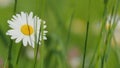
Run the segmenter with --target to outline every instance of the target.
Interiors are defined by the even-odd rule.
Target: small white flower
[[[31,46],[34,48],[35,44],[36,41],[38,43],[39,40],[39,44],[40,43],[42,39],[41,38],[42,35],[43,37],[43,40],[46,40],[47,39],[45,35],[46,35],[47,31],[44,31],[43,29],[43,35],[41,33],[41,27],[42,29],[41,24],[43,22],[43,28],[44,30],[46,28],[45,21],[40,20],[42,19],[38,19],[40,18],[36,16],[33,17],[33,13],[31,12],[30,14],[24,13],[26,12],[21,12],[21,14],[16,14],[16,16],[12,16],[14,17],[10,20],[8,20],[9,27],[11,28],[11,29],[7,31],[6,35],[10,35],[11,37],[11,39],[16,39],[15,42],[18,43],[21,41],[22,41],[24,46],[30,45]]]
[[[106,22],[106,29],[109,30],[109,28],[114,24],[112,23],[116,23],[117,22],[119,18],[118,17],[120,16],[117,15],[116,17],[114,16],[109,15]]]

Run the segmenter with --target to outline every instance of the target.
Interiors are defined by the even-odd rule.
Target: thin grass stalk
[[[36,44],[36,48],[34,53],[35,53],[34,66],[34,68],[38,67],[37,66],[37,61],[39,49],[40,44],[38,43],[41,42],[40,57],[40,68],[43,68],[43,62],[44,64],[43,59],[43,52],[44,48],[43,50],[44,44],[43,39],[41,41],[40,38],[43,38],[43,22],[41,24],[41,27],[39,31],[39,35],[38,39],[35,40],[38,42],[34,43]],[[39,41],[37,41],[37,40],[38,40]]]
[[[37,47],[35,55],[34,67],[35,68],[36,68],[37,64],[37,61],[39,49],[39,43],[37,43]]]
[[[66,62],[63,64],[67,64],[63,66],[65,67],[63,68],[67,68],[68,67],[66,54],[69,43],[70,39],[71,32],[72,26],[72,22],[74,15],[74,9],[71,14],[70,21],[69,20],[69,25],[67,35],[67,37],[64,50],[64,55]]]
[[[34,56],[34,66],[33,64],[34,67],[32,68],[36,68],[37,66],[37,61],[39,48],[39,44],[40,34],[40,29],[39,32],[39,36],[37,40],[37,16],[36,18],[35,16],[34,21],[36,24],[34,24],[34,26],[35,32],[34,30],[35,34],[34,36],[35,38],[35,42],[33,43],[35,43]],[[30,29],[28,25],[29,36],[30,34]],[[31,42],[32,45],[32,40],[30,36],[29,37],[29,38]],[[26,19],[28,19],[28,14],[27,13]],[[28,24],[28,20],[27,21],[27,26]]]
[[[110,23],[110,25],[108,29],[107,35],[106,36],[105,43],[103,51],[103,55],[101,59],[101,68],[104,68],[104,63],[106,52],[109,41],[109,39],[108,41],[111,31],[111,19],[109,25]],[[114,10],[114,8],[113,6],[112,13],[111,18],[112,18]]]
[[[111,40],[112,36],[114,33],[115,28],[117,24],[116,17],[118,8],[119,0],[117,0],[115,6],[112,8],[114,8],[113,19],[113,25],[111,26],[111,30],[110,37],[109,41],[111,41],[110,38]],[[110,43],[111,42],[109,42],[109,43]]]
[[[72,26],[72,22],[74,15],[74,9],[71,14],[70,21],[69,20],[69,25],[67,34],[66,45],[66,50],[69,43],[71,32]]]
[[[14,14],[16,14],[17,4],[17,0],[15,0],[14,9],[13,13],[14,11]]]
[[[11,39],[10,41],[8,53],[8,68],[13,68],[13,66],[11,62],[12,58],[11,60],[12,56],[12,51],[13,41]],[[5,68],[6,68],[6,67],[5,66]]]
[[[41,25],[42,29],[41,27],[41,42],[40,55],[40,68],[44,68],[44,44],[43,35],[44,27],[43,29],[44,25],[42,21]]]
[[[17,57],[16,63],[16,67],[18,67],[18,64],[20,56],[22,49],[23,44],[21,42],[21,45],[20,45]]]
[[[17,57],[16,62],[16,67],[18,67],[18,66],[20,55],[22,48],[22,42],[21,45],[20,45]],[[14,16],[16,14],[17,8],[17,0],[15,0],[14,9]]]
[[[88,36],[89,24],[89,20],[87,23],[86,35],[85,42],[84,52],[83,59],[83,63],[82,68],[86,67],[85,66],[85,62],[86,54],[87,44]]]
[[[40,26],[41,26],[39,31],[39,36],[38,39],[37,39],[37,34],[35,34],[35,41],[37,41],[37,42],[35,42],[35,49],[34,49],[34,68],[36,68],[37,67],[37,58],[38,58],[39,47],[40,48],[40,68],[43,68],[43,59],[42,59],[42,56],[43,56],[43,51],[44,50],[43,47],[44,47],[44,42],[43,42],[43,39],[42,39],[42,43],[40,39],[41,34],[43,34],[42,30],[43,31],[43,21]],[[36,0],[36,2],[38,2],[36,6],[36,11],[38,11],[37,13],[40,13],[38,14],[43,19],[44,18],[44,14],[45,14],[45,8],[46,8],[46,0]],[[37,26],[37,24],[35,24],[35,28],[38,28],[36,27]],[[41,45],[38,43],[41,42]],[[40,3],[39,5],[38,3]],[[40,9],[39,7],[41,7]],[[36,22],[36,21],[35,21]],[[35,32],[36,33],[36,32]],[[42,32],[42,33],[41,32]],[[42,37],[41,38],[42,38]],[[38,40],[38,41],[37,40]]]
[[[108,42],[108,40],[110,32],[110,29],[109,29],[105,42],[103,53],[103,55],[101,61],[101,68],[104,68],[104,63],[106,52],[109,40]]]
[[[112,27],[114,31],[114,24],[115,21],[118,8],[118,6],[119,0],[117,0],[116,4],[114,5],[116,6],[113,6],[112,14],[113,20],[113,25],[109,25],[111,26],[110,27],[108,31],[108,34],[106,38],[105,45],[104,53],[103,54],[102,61],[101,68],[104,68],[104,63],[105,57],[107,53],[106,54],[108,44],[110,43],[110,39],[112,38]],[[115,14],[115,18],[114,16]],[[111,22],[109,23],[111,24]]]
[[[34,52],[35,56],[34,63],[34,68],[36,68],[37,64],[37,61],[39,49],[39,45],[40,39],[39,41],[40,37],[41,29],[40,27],[38,39],[37,38],[37,31],[36,31],[35,32],[35,47]],[[34,23],[35,22],[37,23],[33,25],[35,25],[34,28],[34,29],[37,30],[37,24],[38,26],[37,22],[37,18],[35,17]]]
[[[8,53],[8,60],[7,58],[8,64],[8,68],[13,68],[13,66],[11,62],[12,58],[11,60],[12,56],[12,52],[13,42],[10,38],[10,41]],[[17,1],[18,0],[15,0],[13,12],[14,15],[16,13]],[[6,68],[6,63],[4,67]]]
[[[83,61],[82,68],[85,68],[85,61],[86,57],[87,45],[88,37],[89,29],[89,25],[90,13],[88,12],[88,22],[87,20],[86,30],[86,34],[85,39],[84,48]],[[91,0],[89,0],[88,9],[88,10],[89,11],[91,10],[89,9],[90,7]]]
[[[107,18],[106,19],[107,13],[107,6],[108,0],[104,0],[104,6],[105,4],[104,9],[103,16],[104,20],[102,24],[101,30],[100,31],[100,35],[99,36],[97,45],[94,52],[91,60],[89,66],[89,68],[91,68],[91,66],[95,57],[97,51],[100,45],[102,37],[103,30],[104,30]]]
[[[113,21],[114,23],[118,12],[119,4],[120,0],[117,0],[116,3],[114,14],[115,17],[113,17]],[[114,26],[113,25],[113,27],[114,27]]]
[[[19,48],[17,57],[16,62],[16,68],[18,68],[18,64],[19,62],[21,52],[22,50],[23,44],[22,42]],[[29,36],[30,34],[30,30],[28,26]],[[28,19],[28,15],[26,15],[26,20],[27,18]],[[28,20],[27,20],[27,24],[28,24]],[[16,0],[16,2],[17,2],[17,1]],[[17,5],[17,4],[16,3],[16,5]],[[30,37],[30,39],[31,39],[31,38]]]
[[[44,28],[43,27],[44,27],[44,22],[42,21],[42,23],[41,23],[41,41],[40,42],[41,42],[41,46],[40,46],[40,68],[44,68],[44,53],[45,53],[44,51],[46,50],[44,50],[45,49],[45,46],[44,46],[44,40],[43,40],[43,31],[44,31]],[[46,0],[40,0],[41,1],[41,5],[40,6],[43,6],[40,8],[41,10],[40,11],[41,18],[45,18],[45,10],[46,10]],[[42,8],[42,9],[41,8]]]

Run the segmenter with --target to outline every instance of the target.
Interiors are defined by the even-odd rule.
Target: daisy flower
[[[22,41],[24,46],[30,45],[31,46],[34,48],[35,47],[35,43],[41,43],[42,38],[44,39],[42,40],[47,40],[46,34],[47,32],[48,31],[44,30],[47,26],[45,25],[45,21],[44,21],[40,19],[38,18],[40,17],[34,16],[33,18],[33,13],[31,12],[28,14],[24,12],[19,13],[21,14],[16,14],[16,16],[13,15],[13,18],[10,20],[8,20],[9,27],[12,28],[6,32],[6,35],[10,35],[11,37],[11,39],[15,39],[15,42],[18,43],[21,41]],[[41,31],[42,26],[42,22],[43,24],[43,35]],[[41,37],[42,36],[44,37]]]

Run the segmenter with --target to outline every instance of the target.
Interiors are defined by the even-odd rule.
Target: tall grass
[[[0,21],[5,23],[0,23],[0,59],[3,59],[4,63],[4,68],[8,67],[9,68],[72,68],[72,65],[77,67],[73,67],[75,68],[115,68],[120,66],[119,60],[118,58],[120,57],[116,49],[117,47],[119,50],[119,46],[114,47],[113,45],[119,45],[114,36],[114,32],[118,24],[119,18],[117,22],[116,20],[118,15],[119,16],[119,6],[120,1],[118,0],[97,0],[99,1],[93,0],[43,0],[15,0],[13,5],[12,3],[10,7],[4,8],[0,8],[1,12]],[[30,59],[28,58],[32,55],[31,53],[29,57],[27,54],[27,49],[30,46],[24,47],[22,43],[16,44],[15,45],[14,40],[10,40],[8,36],[4,35],[8,28],[9,29],[6,21],[12,17],[12,15],[16,15],[17,13],[22,11],[29,12],[33,11],[35,15],[46,21],[48,33],[47,36],[48,37],[47,41],[41,40],[41,45],[36,42],[35,43],[35,48],[31,48],[34,50],[34,58]],[[98,28],[92,27],[97,30],[99,32],[96,36],[94,32],[91,25],[96,24],[96,22],[99,22],[100,26],[100,31]],[[109,15],[110,16],[109,27],[110,28],[106,29],[106,23],[108,19]],[[76,50],[71,51],[74,47],[78,49],[78,51]],[[2,50],[4,50],[9,51],[4,53],[3,53]],[[111,65],[112,61],[117,63],[116,64],[112,64]],[[10,15],[7,10],[11,10]],[[43,27],[43,23],[41,23],[41,28]],[[39,30],[41,31],[43,35],[43,29]],[[9,43],[5,43],[8,42],[9,40]],[[115,44],[112,43],[115,42]]]

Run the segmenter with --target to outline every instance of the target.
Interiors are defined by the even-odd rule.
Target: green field
[[[120,68],[120,0],[0,0],[0,68]],[[37,16],[41,19],[46,21],[47,28],[45,29],[49,32],[45,35],[47,36],[47,40],[42,40],[42,42],[40,46],[35,45],[35,49],[30,46],[25,46],[21,45],[22,43],[23,42],[15,43],[15,39],[11,41],[11,36],[6,35],[6,33],[10,28],[7,20],[11,20],[13,17],[13,15],[19,14],[22,12],[28,13],[33,12],[33,16]],[[38,48],[37,58],[35,58],[35,57],[37,49]],[[26,23],[28,22],[23,22]]]

